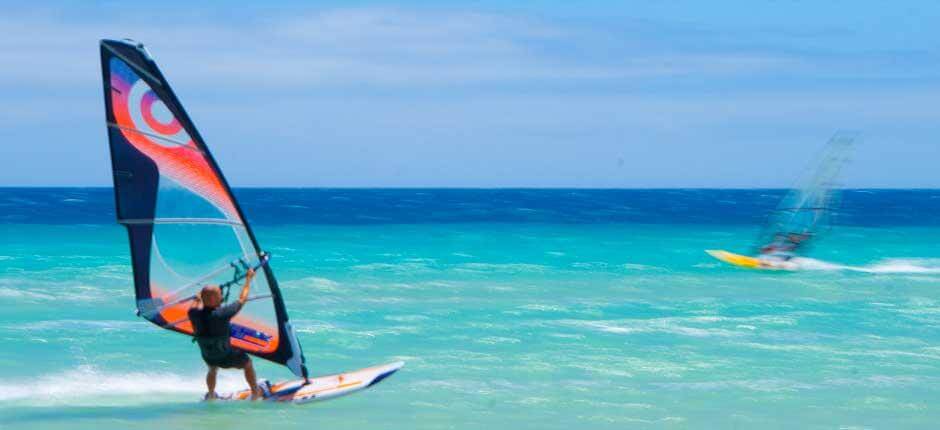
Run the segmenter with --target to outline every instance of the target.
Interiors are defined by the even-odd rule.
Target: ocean
[[[156,327],[136,317],[126,234],[114,221],[113,194],[106,188],[0,188],[0,428],[71,429],[310,429],[315,428],[426,429],[791,429],[936,428],[940,411],[940,190],[851,190],[843,193],[841,213],[810,252],[811,269],[794,273],[747,271],[720,264],[704,253],[705,248],[749,252],[765,218],[783,194],[782,190],[677,190],[241,189],[235,190],[274,269],[313,374],[323,375],[396,360],[407,361],[403,370],[368,391],[324,403],[301,406],[261,403],[202,403],[204,368],[196,347],[185,337]],[[291,377],[287,369],[257,360],[260,376],[275,380]],[[223,373],[220,390],[240,388],[244,383],[237,371]]]

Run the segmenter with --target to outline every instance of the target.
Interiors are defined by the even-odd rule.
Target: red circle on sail
[[[171,117],[171,120],[167,123],[162,122],[153,116],[152,110],[155,102],[158,100],[156,96],[152,91],[148,91],[141,100],[141,112],[144,119],[150,128],[158,133],[169,136],[174,135],[179,132],[182,128],[181,124],[176,119]]]

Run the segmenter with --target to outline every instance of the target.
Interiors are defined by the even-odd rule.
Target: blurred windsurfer
[[[776,258],[787,261],[794,257],[794,253],[801,244],[809,239],[811,235],[808,233],[778,233],[774,236],[774,240],[760,249],[760,253],[762,257]]]

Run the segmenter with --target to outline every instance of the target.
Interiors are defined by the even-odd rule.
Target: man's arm
[[[243,306],[247,301],[250,289],[251,283],[255,275],[254,269],[248,269],[246,274],[245,283],[240,294],[238,301]]]
[[[220,307],[218,311],[223,317],[230,318],[234,317],[242,308],[247,301],[250,290],[250,285],[252,280],[255,275],[255,271],[253,269],[249,269],[245,278],[245,283],[242,289],[239,297],[237,301],[224,306]]]
[[[202,303],[201,298],[199,293],[196,293],[191,301],[191,305],[190,308],[193,309],[197,309],[202,307]]]
[[[192,301],[191,305],[187,311],[187,317],[191,321],[193,321],[197,312],[201,310],[203,306],[201,300],[200,295],[197,293]]]

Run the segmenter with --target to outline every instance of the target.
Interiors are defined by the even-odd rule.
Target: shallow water
[[[316,199],[348,198],[347,212],[377,215],[351,222],[311,215],[311,222],[280,223],[263,205],[315,206],[298,191],[250,192],[244,199],[262,245],[274,255],[272,262],[313,373],[323,374],[401,359],[407,367],[369,391],[327,403],[304,406],[200,403],[203,366],[190,340],[136,318],[125,234],[111,220],[108,190],[3,191],[0,200],[0,308],[0,428],[266,428],[315,428],[320,426],[435,429],[572,428],[931,428],[940,417],[936,400],[940,397],[940,260],[936,248],[940,231],[932,217],[915,217],[916,209],[894,218],[854,211],[813,250],[813,269],[793,274],[737,270],[717,263],[702,251],[711,248],[747,251],[766,203],[753,204],[753,192],[721,192],[743,221],[723,223],[713,195],[676,196],[675,190],[645,191],[644,200],[670,202],[671,209],[637,203],[629,193],[603,204],[583,195],[565,198],[561,191],[526,191],[529,197],[454,191],[441,200],[414,195],[413,209],[387,209],[409,198],[408,190],[374,191],[376,199],[364,199],[361,191],[334,190]],[[43,219],[23,215],[24,206],[49,205],[67,198],[82,200],[60,216],[39,210]],[[495,223],[463,213],[469,207],[501,207]],[[277,379],[291,376],[279,366],[259,362],[262,376]],[[240,376],[232,372],[223,377],[224,388],[240,388]],[[896,202],[908,198],[875,193],[872,201]],[[526,207],[537,212],[530,218],[505,208]]]

